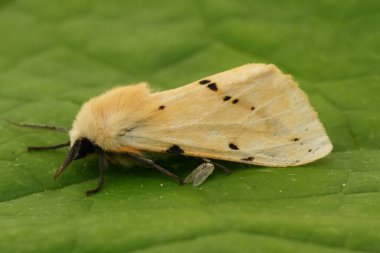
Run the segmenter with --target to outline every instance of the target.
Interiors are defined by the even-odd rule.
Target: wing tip
[[[299,87],[299,85],[292,75],[284,73],[279,67],[274,64],[270,63],[249,63],[242,66],[241,67],[253,69],[255,70],[255,72],[263,73],[268,74],[277,74],[281,75],[285,78],[286,78],[289,83],[297,87]]]
[[[316,161],[321,159],[327,156],[333,151],[333,147],[332,143],[327,135],[326,133],[326,140],[322,147],[318,150],[320,151],[316,153],[313,157],[309,158],[306,156],[304,160],[301,160],[295,163],[290,165],[291,166],[297,166],[315,162]]]

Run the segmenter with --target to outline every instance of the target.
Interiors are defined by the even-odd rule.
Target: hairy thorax
[[[118,137],[142,121],[148,116],[146,112],[151,107],[151,103],[149,99],[150,91],[145,83],[141,83],[136,85],[116,88],[90,100],[82,106],[75,119],[70,133],[70,139],[71,143],[80,138],[86,138],[106,151],[114,151],[119,149],[120,145],[118,141]],[[136,110],[137,107],[142,110]]]

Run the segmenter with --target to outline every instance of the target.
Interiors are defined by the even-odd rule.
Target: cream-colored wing
[[[176,89],[151,94],[150,98],[160,105],[151,116],[121,137],[121,143],[136,149],[149,151],[170,153],[270,166],[293,166],[311,162],[327,155],[332,149],[332,145],[326,133],[315,112],[309,103],[306,95],[288,75],[284,75],[280,70],[273,65],[259,64],[249,64],[217,74]]]

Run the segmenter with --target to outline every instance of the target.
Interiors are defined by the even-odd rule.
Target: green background
[[[271,0],[197,1],[99,1],[0,0],[0,252],[11,252],[380,252],[380,52],[380,2],[376,0],[275,1]],[[274,63],[286,73],[292,74],[309,96],[334,144],[334,152],[324,159],[302,167],[278,169],[226,163],[233,172],[229,177],[218,171],[201,187],[181,186],[151,169],[112,167],[107,171],[105,189],[93,197],[85,198],[83,192],[97,184],[97,162],[94,157],[75,162],[57,182],[52,181],[52,175],[65,156],[65,150],[27,153],[26,146],[54,144],[68,140],[64,134],[17,128],[6,123],[6,119],[21,122],[55,124],[69,127],[81,104],[89,98],[116,85],[147,81],[156,89],[169,89],[248,62]],[[200,162],[185,158],[160,162],[183,176]]]

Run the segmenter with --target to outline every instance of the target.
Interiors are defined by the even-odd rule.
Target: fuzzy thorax
[[[146,83],[140,83],[140,84],[115,88],[91,99],[82,106],[75,119],[70,133],[70,141],[73,143],[80,138],[86,138],[101,148],[106,151],[114,151],[120,148],[119,138],[124,134],[146,120],[154,106],[149,98],[150,94],[150,89]]]

